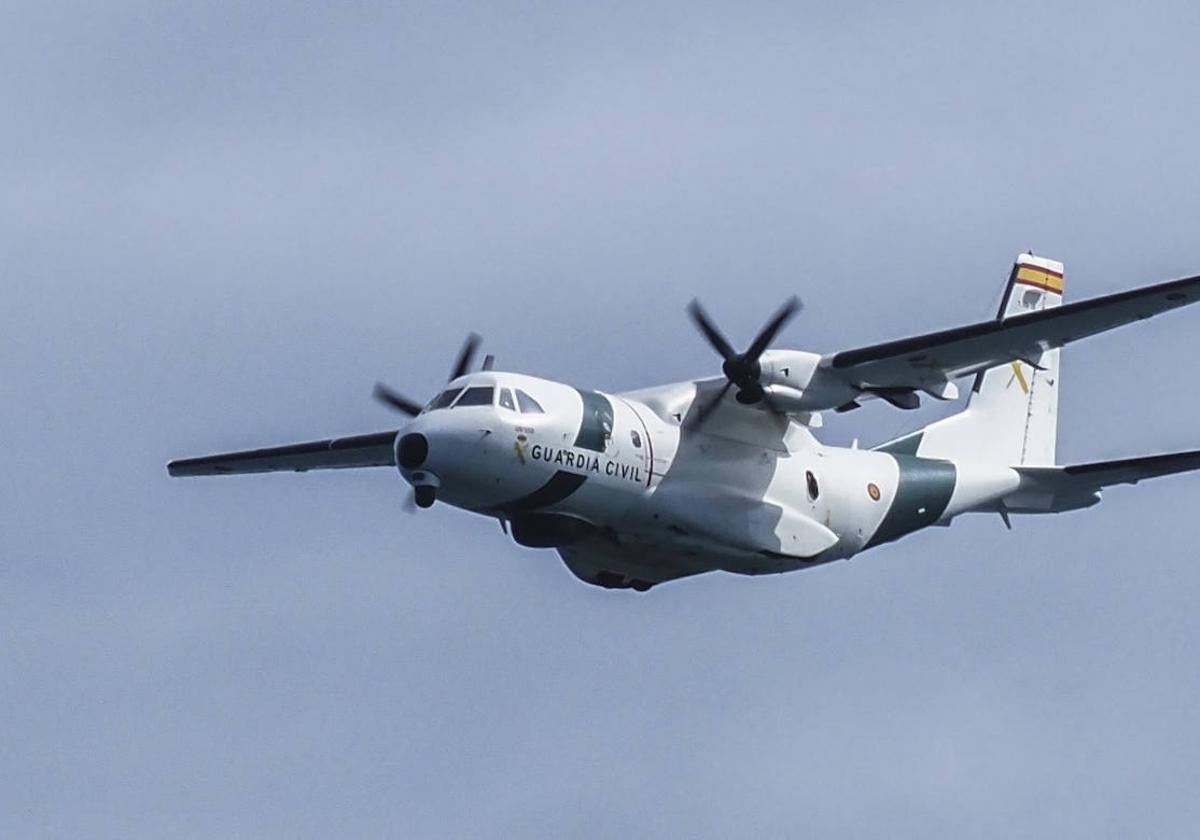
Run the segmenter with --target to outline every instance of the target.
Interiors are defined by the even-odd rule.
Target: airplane
[[[801,306],[794,297],[778,310],[743,352],[736,351],[697,300],[690,303],[689,316],[722,360],[722,375],[610,394],[514,372],[496,371],[490,355],[473,371],[480,338],[472,333],[460,351],[447,385],[424,406],[380,383],[374,396],[410,419],[403,429],[172,461],[170,476],[195,476],[376,467],[394,468],[413,489],[409,503],[425,509],[439,502],[496,519],[521,546],[555,549],[576,578],[601,587],[643,592],[662,583],[714,571],[758,576],[807,569],[857,554],[968,513],[998,514],[1011,529],[1011,515],[1071,512],[1097,504],[1104,488],[1200,468],[1200,450],[1067,465],[1055,463],[1061,348],[1069,343],[1200,301],[1200,275],[1064,305],[1064,264],[1028,253],[1016,257],[995,319],[824,355],[769,347]],[[826,412],[843,413],[875,398],[905,411],[919,407],[922,396],[951,401],[960,395],[955,380],[970,378],[970,395],[962,411],[870,449],[822,445],[813,434]]]

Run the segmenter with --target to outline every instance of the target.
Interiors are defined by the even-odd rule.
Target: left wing
[[[394,443],[398,430],[253,450],[242,451],[173,461],[167,465],[170,476],[182,477],[256,473],[283,471],[304,472],[308,470],[395,466]]]
[[[820,366],[850,386],[862,389],[911,389],[937,388],[939,384],[1017,360],[1035,363],[1042,353],[1114,328],[1200,301],[1200,276],[1158,284],[1051,308],[836,353],[823,358]]]

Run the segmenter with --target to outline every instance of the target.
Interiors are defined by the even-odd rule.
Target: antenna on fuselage
[[[485,357],[481,366],[481,371],[489,371],[493,369],[495,358],[493,354],[487,354]]]

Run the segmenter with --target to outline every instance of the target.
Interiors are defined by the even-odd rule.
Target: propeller
[[[401,413],[411,416],[416,416],[422,411],[423,405],[405,396],[382,382],[376,382],[373,391],[373,397],[380,402]],[[482,339],[477,333],[470,333],[460,350],[448,381],[453,380],[467,373],[471,366],[476,352]]]
[[[419,414],[422,409],[421,405],[397,392],[381,382],[376,382],[372,393],[375,399],[402,413],[412,416]]]
[[[467,373],[470,368],[475,354],[481,341],[481,336],[476,333],[472,332],[468,336],[460,351],[451,374],[447,381],[451,381]]]
[[[372,393],[375,399],[400,413],[413,417],[421,413],[423,406],[381,382],[376,382]],[[467,373],[472,365],[474,357],[482,339],[478,334],[471,332],[467,337],[457,356],[448,381],[452,381]],[[406,513],[414,513],[418,508],[427,507],[433,504],[435,497],[435,487],[427,485],[415,487],[404,497],[403,508]],[[494,359],[490,354],[484,361],[483,370],[490,370]],[[400,439],[400,451],[404,450],[404,441]]]
[[[698,300],[693,300],[688,308],[689,314],[699,330],[723,359],[722,370],[727,380],[714,399],[701,408],[697,416],[697,425],[702,424],[709,414],[722,400],[731,387],[738,387],[736,398],[742,404],[754,404],[765,398],[765,392],[759,380],[761,375],[760,358],[784,326],[802,307],[800,300],[794,296],[786,301],[760,330],[748,348],[743,353],[737,353],[713,322]]]

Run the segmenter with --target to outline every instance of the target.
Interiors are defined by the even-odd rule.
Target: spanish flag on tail
[[[1058,305],[1061,301],[1064,288],[1064,268],[1063,263],[1029,254],[1020,254],[1014,264],[1006,296],[998,317],[1004,317]]]

